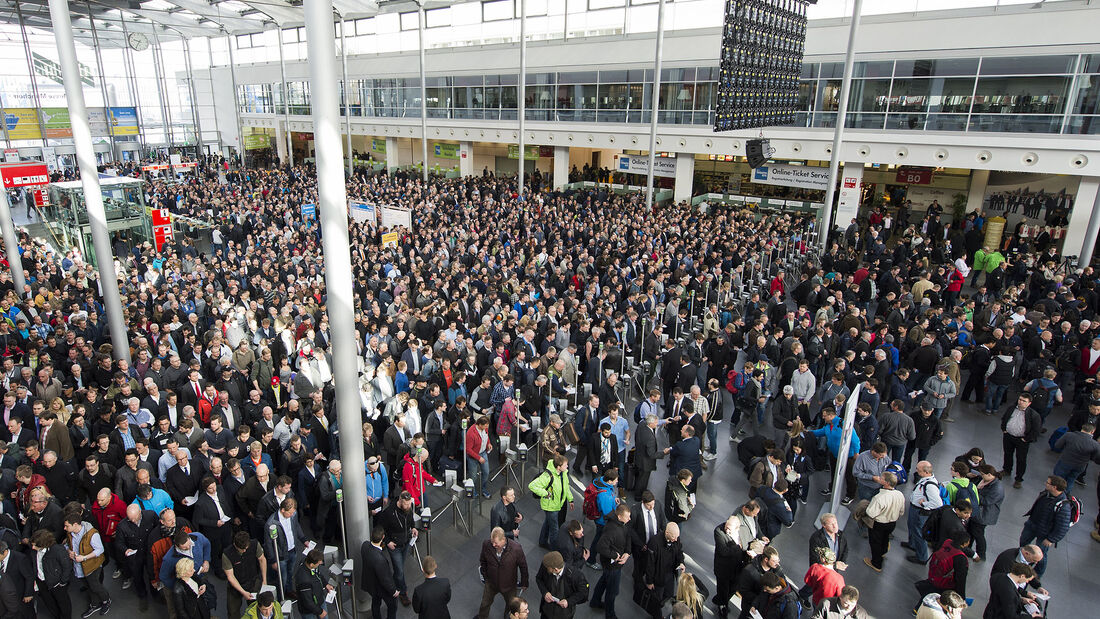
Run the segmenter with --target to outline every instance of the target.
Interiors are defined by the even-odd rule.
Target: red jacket
[[[845,584],[843,576],[833,569],[828,568],[816,563],[811,565],[804,578],[805,583],[812,588],[813,596],[813,603],[815,607],[825,598],[838,597]]]
[[[422,495],[421,476],[422,474],[423,484],[436,483],[437,479],[424,469],[421,464],[413,460],[410,454],[404,455],[404,462],[402,476],[402,487],[412,495],[413,500],[416,505],[420,505],[421,495]]]
[[[478,427],[476,424],[471,426],[467,429],[466,440],[466,454],[467,456],[476,460],[480,457],[480,453],[482,449],[480,435],[477,429]],[[485,432],[489,432],[487,428]]]
[[[112,494],[111,499],[106,507],[101,507],[97,501],[94,500],[91,511],[96,523],[96,528],[107,543],[112,541],[114,537],[120,522],[126,518],[126,504],[117,495]]]
[[[947,290],[953,292],[960,292],[963,284],[965,281],[965,276],[957,268],[950,274]]]
[[[29,483],[25,485],[21,482],[17,483],[16,506],[20,513],[24,513],[29,507],[29,495],[31,490],[38,487],[42,487],[49,491],[46,485],[46,481],[42,475],[36,473],[31,476]]]
[[[1090,354],[1091,348],[1086,347],[1081,351],[1080,371],[1087,377],[1095,377],[1100,369],[1100,356],[1098,356],[1096,362],[1089,364]]]
[[[771,280],[769,291],[773,295],[778,291],[780,294],[785,293],[785,289],[784,280],[780,280],[778,276],[777,276]]]

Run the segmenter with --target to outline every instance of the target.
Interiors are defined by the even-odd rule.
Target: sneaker
[[[92,616],[99,611],[100,606],[91,606],[81,614],[82,619],[87,619]]]
[[[712,461],[717,459],[717,454],[713,453],[706,453],[708,454],[704,454],[703,459],[708,461]]]
[[[841,505],[846,506],[852,503],[852,499],[848,497],[844,497],[841,502]]]
[[[807,499],[803,497],[799,497],[798,500],[802,505],[806,505],[807,503]]]
[[[124,579],[121,585],[121,589],[126,589],[130,587],[132,584],[132,579],[128,578]]]
[[[118,579],[120,578],[122,574],[121,570],[117,569],[113,571],[112,578],[114,579]]]
[[[873,570],[878,573],[882,573],[882,568],[875,567],[869,557],[864,557],[863,560],[864,563]]]
[[[110,599],[109,599],[101,605],[99,609],[99,615],[106,615],[110,609],[112,603]]]
[[[482,497],[485,499],[490,499],[492,494],[487,491],[482,493]]]
[[[831,489],[823,489],[819,491],[822,496],[827,496],[831,495],[832,491]]]

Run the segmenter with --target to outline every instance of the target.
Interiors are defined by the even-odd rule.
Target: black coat
[[[53,589],[66,587],[74,577],[73,561],[69,558],[67,548],[59,543],[53,545],[48,548],[43,558],[43,572],[46,580],[39,582],[40,589],[44,586],[49,589]]]
[[[982,619],[1026,619],[1031,616],[1024,611],[1023,603],[1016,585],[1006,573],[994,574],[990,579],[990,599],[982,615]]]
[[[540,566],[536,576],[536,584],[540,593],[540,617],[546,619],[572,619],[578,606],[588,601],[589,584],[581,570],[566,566],[561,576],[556,578],[544,566]],[[555,598],[567,601],[567,608],[561,608],[557,603],[546,603],[545,598],[545,593],[550,593]]]
[[[195,593],[183,580],[177,579],[172,591],[173,602],[175,606],[177,619],[210,619],[210,610],[205,601],[195,594]]]
[[[637,502],[631,509],[631,520],[626,524],[631,537],[632,547],[631,553],[638,555],[646,545],[650,536],[647,534],[642,504]],[[668,521],[663,509],[655,502],[653,511],[656,523],[656,533],[663,533]]]
[[[361,551],[361,572],[360,589],[368,592],[373,596],[380,596],[384,598],[391,598],[397,590],[393,577],[392,565],[381,549],[376,548],[369,541],[362,544]]]
[[[7,559],[6,569],[0,576],[0,617],[15,619],[19,618],[30,617],[34,615],[32,605],[23,603],[23,598],[34,597],[34,585],[35,577],[33,563],[28,557],[17,551],[11,550]]]
[[[448,605],[451,599],[451,586],[448,578],[435,577],[426,580],[414,589],[411,602],[413,611],[417,613],[418,617],[430,617],[434,619],[450,619]]]
[[[808,562],[810,565],[820,562],[816,552],[816,548],[830,548],[829,544],[827,540],[827,535],[822,528],[817,528],[815,532],[809,537],[809,558]],[[848,547],[848,543],[843,531],[839,529],[837,533],[836,552],[836,561],[847,563]]]
[[[594,466],[598,466],[600,462],[601,452],[602,434],[598,432],[591,435],[588,441],[587,447],[588,451],[586,463],[589,467]],[[618,438],[613,434],[609,437],[610,445],[610,460],[607,466],[600,469],[600,475],[607,468],[613,467],[620,468]]]
[[[294,589],[297,595],[298,609],[300,613],[305,614],[320,615],[324,610],[324,603],[326,594],[325,583],[319,568],[316,573],[308,568],[303,560],[298,566],[294,574]]]
[[[638,468],[639,475],[656,470],[657,465],[658,453],[657,439],[655,432],[644,423],[637,425],[635,437],[635,463]]]
[[[728,576],[735,574],[740,571],[749,560],[748,554],[725,529],[725,522],[716,526],[713,533],[715,545],[714,550],[714,566],[715,572]]]
[[[584,552],[585,548],[583,538],[578,540],[571,535],[568,529],[568,522],[560,527],[555,540],[555,550],[561,553],[567,567],[571,566],[577,569],[582,569],[585,563]]]

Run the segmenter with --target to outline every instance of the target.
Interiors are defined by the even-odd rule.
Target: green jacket
[[[987,254],[984,248],[980,248],[974,253],[973,268],[976,271],[983,271],[987,262],[989,254]]]
[[[987,273],[992,271],[1005,261],[1005,257],[998,251],[994,250],[993,252],[986,255],[984,269]]]
[[[572,491],[570,487],[568,470],[562,473],[557,473],[552,460],[547,462],[547,470],[541,474],[529,483],[529,489],[536,496],[540,498],[540,508],[544,511],[558,512],[566,505],[574,500]]]
[[[240,619],[259,619],[258,602],[252,602],[247,608],[247,609]],[[284,619],[284,615],[281,608],[281,604],[277,601],[274,605],[272,619]]]

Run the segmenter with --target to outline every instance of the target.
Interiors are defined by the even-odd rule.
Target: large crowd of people
[[[898,552],[890,539],[905,537],[906,560],[928,567],[912,595],[917,618],[960,618],[973,590],[989,590],[984,619],[1038,617],[1048,592],[1040,583],[1050,556],[1091,503],[1081,492],[1089,462],[1100,463],[1100,344],[1095,271],[1064,272],[1056,249],[1016,243],[1007,257],[983,240],[983,215],[948,224],[934,208],[916,223],[883,227],[882,217],[839,227],[821,255],[809,245],[818,224],[809,216],[669,204],[646,210],[640,196],[540,188],[520,200],[514,179],[492,176],[429,180],[359,171],[348,179],[348,196],[412,209],[413,226],[387,247],[374,223],[350,221],[360,381],[334,386],[319,224],[299,208],[318,197],[314,172],[306,167],[226,170],[210,162],[193,179],[147,183],[147,203],[214,223],[209,239],[183,234],[158,252],[148,243],[115,249],[131,363],[115,353],[95,270],[79,252],[20,235],[21,263],[0,269],[0,340],[4,427],[0,432],[0,616],[106,616],[113,600],[103,581],[114,577],[143,611],[163,603],[170,618],[206,618],[224,602],[230,618],[282,618],[281,600],[292,599],[303,618],[327,617],[334,588],[321,549],[341,540],[342,479],[341,440],[363,440],[371,533],[361,549],[348,549],[359,570],[354,587],[369,598],[373,616],[448,617],[451,611],[488,618],[499,595],[508,617],[570,618],[582,604],[615,616],[699,618],[707,605],[719,615],[776,619],[868,617],[859,594]],[[475,569],[420,556],[419,508],[451,470],[494,504],[476,567],[485,586],[479,608],[455,608],[448,578]],[[812,492],[838,497],[853,515],[848,527],[827,513],[807,543],[808,562],[781,556],[773,542],[800,516]],[[1047,477],[1012,548],[989,547],[988,528],[1016,529],[998,514],[1007,493],[1020,488],[1027,474]],[[541,472],[528,484],[542,514],[520,513],[515,488],[491,478],[519,443],[530,445]],[[936,444],[962,414],[1002,436],[1002,453],[942,453]],[[747,494],[727,499],[729,518],[713,524],[691,518],[710,475],[734,480]],[[713,573],[687,570],[681,535],[714,537]],[[333,389],[357,389],[362,403],[361,426],[340,428]],[[1053,471],[1035,470],[1029,448],[1046,439],[1061,454]],[[858,551],[872,578],[853,584],[844,577]],[[972,577],[974,561],[993,564],[988,585]],[[854,432],[847,439],[843,418],[856,398]],[[22,268],[28,286],[16,291],[8,268]],[[521,532],[545,552],[537,558],[519,544]],[[632,601],[617,600],[627,570]],[[908,613],[905,600],[890,615]]]

